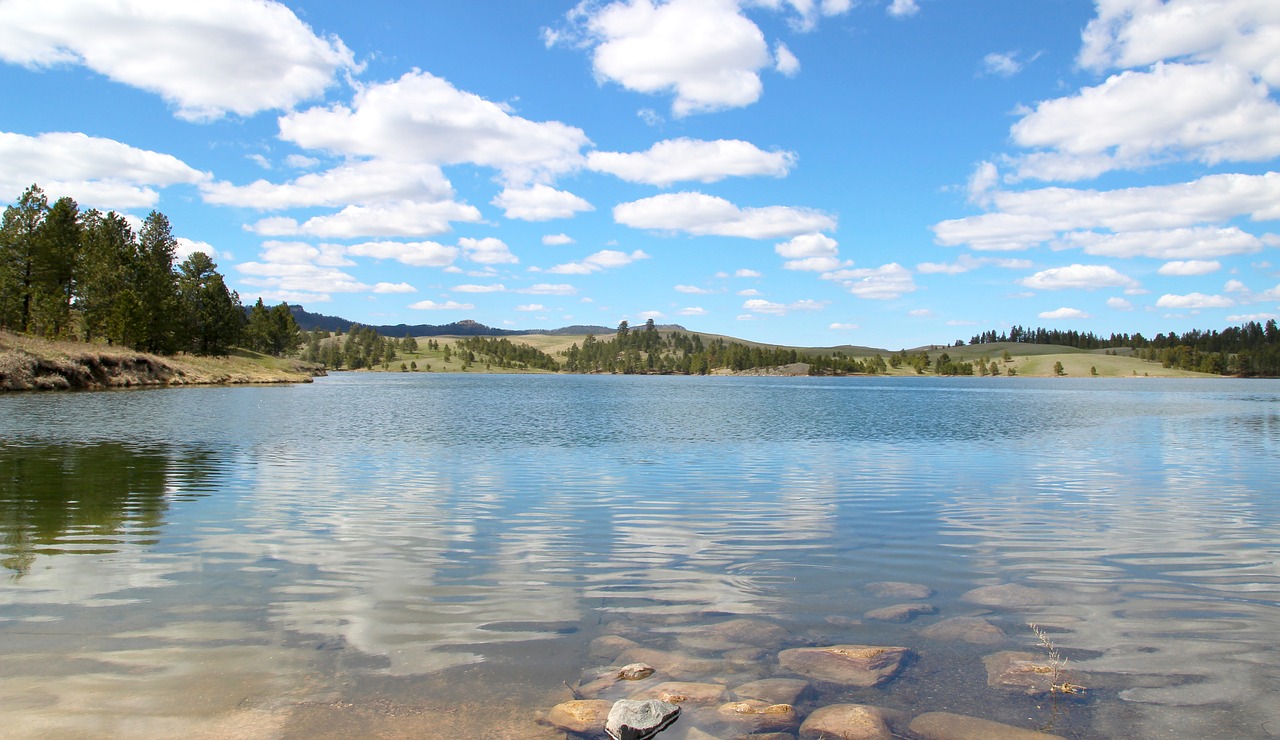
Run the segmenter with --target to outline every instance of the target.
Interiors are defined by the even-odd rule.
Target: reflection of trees
[[[168,507],[165,495],[175,464],[168,450],[139,449],[116,443],[82,446],[28,444],[0,446],[0,535],[3,541],[0,564],[19,577],[27,573],[37,554],[114,552],[123,541],[150,545]]]

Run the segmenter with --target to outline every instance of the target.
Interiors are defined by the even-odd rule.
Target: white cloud
[[[458,243],[463,252],[466,259],[476,263],[488,265],[497,264],[511,264],[518,263],[519,259],[513,254],[505,243],[497,238],[489,237],[479,239],[465,237],[460,239]]]
[[[1068,319],[1085,319],[1092,318],[1090,314],[1075,308],[1063,307],[1055,310],[1042,312],[1038,314],[1038,318],[1055,320]]]
[[[1244,314],[1230,315],[1226,317],[1227,321],[1236,323],[1253,322],[1265,322],[1271,320],[1280,320],[1280,314],[1270,313],[1255,313],[1251,314]]]
[[[733,274],[733,277],[740,278],[759,278],[763,277],[761,272],[751,269],[744,268],[736,270]]]
[[[437,202],[452,198],[454,194],[452,187],[438,166],[431,164],[408,164],[378,160],[349,162],[324,172],[305,174],[287,183],[278,184],[260,180],[244,186],[236,186],[226,182],[211,182],[201,187],[205,203],[252,208],[263,211],[302,207],[335,206],[396,202]]]
[[[630,253],[614,250],[600,250],[579,262],[560,264],[545,271],[554,274],[589,274],[603,270],[622,267],[641,259],[648,259],[649,255],[639,249]]]
[[[1198,292],[1185,295],[1164,294],[1156,301],[1156,306],[1163,308],[1187,309],[1222,308],[1234,306],[1235,302],[1231,299],[1223,296],[1207,295]]]
[[[236,271],[248,276],[242,280],[247,285],[292,293],[296,295],[312,294],[369,292],[372,287],[337,269],[304,263],[247,262],[236,265]]]
[[[570,296],[576,294],[577,290],[573,286],[566,284],[556,284],[540,283],[526,288],[517,290],[516,292],[525,294]]]
[[[403,202],[374,204],[369,206],[351,205],[334,214],[313,217],[301,224],[288,217],[274,217],[261,220],[249,227],[254,232],[265,235],[309,235],[327,238],[356,238],[364,236],[429,236],[447,232],[452,229],[451,221],[476,222],[483,220],[475,207],[448,201],[432,203]]]
[[[1012,139],[1020,146],[1048,150],[1021,160],[1017,169],[1018,177],[1048,180],[1092,178],[1109,170],[1141,168],[1167,160],[1194,159],[1211,165],[1224,161],[1260,161],[1280,155],[1280,106],[1269,97],[1266,87],[1258,84],[1248,72],[1228,65],[1160,63],[1148,72],[1127,71],[1111,77],[1099,86],[1082,90],[1077,96],[1044,101],[1011,128]]]
[[[348,247],[346,251],[349,255],[383,259],[392,259],[405,264],[414,266],[443,267],[451,264],[459,255],[458,248],[428,241],[422,242],[401,242],[379,241],[361,243]]]
[[[714,290],[690,285],[677,285],[673,287],[675,291],[686,294],[702,295],[711,294],[715,292]]]
[[[967,184],[968,199],[970,203],[986,206],[990,204],[994,193],[1000,182],[998,168],[993,162],[983,161],[976,166]]]
[[[535,303],[533,304],[525,304],[516,306],[514,310],[522,312],[537,312],[546,310],[545,305]]]
[[[542,244],[549,246],[553,246],[566,245],[575,243],[574,239],[566,234],[561,233],[557,234],[544,235],[541,240]]]
[[[473,310],[475,306],[469,303],[459,303],[451,300],[441,303],[431,300],[425,300],[408,305],[408,308],[420,310]]]
[[[323,150],[345,155],[441,165],[469,163],[499,170],[508,184],[519,185],[534,181],[543,181],[581,166],[583,160],[580,150],[590,142],[580,129],[554,121],[538,123],[511,114],[505,107],[457,89],[446,80],[415,70],[394,81],[359,88],[351,106],[340,104],[287,114],[279,119],[281,138],[305,148]]]
[[[1107,299],[1106,304],[1109,307],[1116,310],[1127,311],[1133,311],[1133,306],[1131,302],[1125,299],[1117,297],[1112,297]]]
[[[320,160],[316,158],[299,154],[290,154],[285,157],[284,161],[287,166],[296,169],[312,169],[320,164]]]
[[[752,288],[748,289],[740,290],[735,294],[741,297],[752,297],[764,295],[759,290]]]
[[[907,312],[908,316],[919,318],[925,318],[934,316],[934,312],[929,309],[913,309]]]
[[[1092,290],[1107,287],[1122,287],[1126,288],[1137,287],[1137,281],[1120,273],[1111,266],[1074,264],[1066,267],[1048,269],[1017,281],[1020,285],[1037,290],[1050,290],[1075,289]]]
[[[778,316],[784,316],[793,311],[815,311],[824,309],[828,305],[826,301],[802,300],[787,304],[773,302],[762,299],[749,299],[743,303],[742,308],[754,314],[766,314]]]
[[[459,284],[450,289],[455,292],[472,293],[483,293],[504,292],[506,289],[504,284],[491,284],[487,285],[473,284]]]
[[[206,242],[191,239],[183,237],[176,237],[175,264],[183,261],[192,254],[196,252],[201,252],[214,259],[219,258],[219,253],[212,245]]]
[[[796,271],[823,272],[828,272],[851,266],[853,262],[849,260],[841,260],[830,257],[811,257],[797,260],[789,260],[783,264],[784,269]]]
[[[707,314],[707,312],[703,307],[689,307],[683,308],[678,311],[678,314],[684,316],[702,316]]]
[[[662,312],[654,310],[640,312],[637,316],[642,319],[648,320],[649,319],[658,319],[666,317]]]
[[[345,256],[346,248],[339,245],[325,244],[317,245],[301,242],[288,242],[269,240],[263,243],[260,258],[267,262],[286,264],[313,264],[332,267],[352,266],[357,264]]]
[[[320,96],[341,70],[357,70],[351,51],[337,37],[320,38],[285,5],[267,0],[203,0],[199,2],[172,2],[168,0],[138,0],[108,3],[44,2],[37,0],[10,0],[0,5],[0,59],[33,67],[77,63],[119,82],[158,94],[177,108],[177,116],[189,120],[214,120],[229,112],[247,116],[267,109],[288,109],[300,101]]]
[[[788,77],[793,77],[800,72],[801,65],[799,60],[783,42],[776,42],[774,52],[774,67],[776,71]]]
[[[890,263],[877,268],[866,268],[838,270],[821,275],[822,279],[840,282],[852,294],[861,298],[876,300],[889,300],[897,298],[904,294],[916,291],[917,287],[909,270],[897,263]]]
[[[888,14],[897,18],[902,18],[912,16],[919,12],[919,8],[917,0],[892,0],[887,10]]]
[[[921,263],[917,265],[917,271],[923,274],[960,274],[989,265],[1009,269],[1027,269],[1033,265],[1029,260],[992,258],[988,257],[976,258],[968,254],[962,254],[953,263]]]
[[[667,231],[682,231],[695,235],[733,236],[759,239],[784,238],[808,233],[835,230],[836,218],[813,209],[776,206],[757,208],[741,208],[724,199],[697,192],[683,192],[660,195],[614,206],[614,221],[634,228]]]
[[[576,212],[593,211],[594,207],[584,199],[567,191],[558,190],[545,184],[537,184],[525,189],[507,188],[492,200],[492,204],[504,209],[506,218],[530,221],[542,221],[572,217]]]
[[[1220,262],[1216,261],[1190,260],[1186,261],[1173,261],[1165,263],[1157,271],[1160,275],[1175,276],[1194,276],[1207,274],[1218,271],[1222,266]]]
[[[599,8],[580,4],[568,16],[577,27],[574,32],[591,48],[593,67],[598,79],[614,82],[629,90],[649,94],[674,94],[672,112],[676,117],[753,104],[763,92],[759,72],[773,61],[761,30],[741,13],[737,0],[672,0],[658,4],[648,0],[620,0]]]
[[[832,330],[844,331],[857,330],[861,328],[860,325],[852,323],[831,323],[828,328]]]
[[[380,282],[374,285],[373,292],[380,294],[394,294],[413,293],[418,291],[412,285],[402,282],[398,283]]]
[[[84,207],[115,209],[151,207],[158,203],[159,195],[155,188],[181,184],[197,184],[209,179],[210,175],[192,168],[173,156],[130,146],[114,140],[66,132],[44,133],[37,136],[0,132],[0,191],[16,200],[18,195],[35,181],[52,198],[72,196]],[[0,16],[5,8],[0,5]]]
[[[823,234],[816,233],[797,236],[790,240],[776,245],[775,252],[786,259],[800,259],[812,257],[834,257],[838,255],[838,242]]]
[[[630,153],[595,151],[587,156],[587,169],[612,174],[626,181],[665,186],[682,181],[714,182],[730,177],[762,176],[784,177],[796,161],[795,153],[783,151],[767,152],[746,141],[736,140],[723,140],[708,141],[680,138],[656,143],[646,151]]]
[[[985,74],[1011,78],[1023,69],[1024,64],[1018,60],[1019,53],[1015,51],[1000,53],[990,53],[984,56],[981,69]]]

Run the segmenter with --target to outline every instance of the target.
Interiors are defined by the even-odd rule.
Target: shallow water
[[[760,677],[788,675],[775,661],[783,648],[850,643],[909,647],[914,655],[898,678],[875,689],[816,685],[797,710],[850,701],[917,713],[951,711],[1073,737],[1264,737],[1280,733],[1280,503],[1280,382],[1224,380],[729,378],[339,374],[302,386],[0,396],[0,724],[13,736],[317,736],[560,737],[529,717],[560,702],[615,656],[591,655],[591,640],[610,634],[703,662],[690,678],[735,686]],[[989,687],[982,657],[1004,649],[1043,653],[1030,623],[1044,627],[1083,695],[1046,697]],[[897,624],[864,617],[866,612],[905,600],[876,596],[868,582],[923,583],[937,612]],[[787,637],[751,651],[689,637],[743,616],[780,625]],[[931,636],[923,631],[944,619],[982,615],[1007,635],[998,645]],[[691,710],[662,737],[679,740],[696,727],[721,738],[735,735],[711,710]],[[1004,583],[1031,587],[1034,603],[986,603],[971,590]]]

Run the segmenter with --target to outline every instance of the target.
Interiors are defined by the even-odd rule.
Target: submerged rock
[[[930,712],[917,717],[909,724],[909,730],[925,740],[1062,740],[1060,736],[1025,729],[988,720],[944,712]]]
[[[761,731],[773,732],[794,728],[798,722],[798,716],[794,707],[788,704],[770,704],[756,699],[722,704],[717,710],[718,717],[733,726],[753,733]]]
[[[646,700],[655,699],[679,705],[702,706],[715,706],[727,700],[726,688],[719,684],[673,681],[668,681],[646,689],[631,698],[638,700]]]
[[[677,638],[681,645],[697,650],[722,652],[745,647],[777,647],[787,638],[788,632],[783,628],[773,623],[757,619],[742,618],[698,627],[687,631]]]
[[[642,662],[627,664],[619,669],[616,675],[617,679],[631,681],[642,680],[651,676],[655,671],[654,667]]]
[[[998,644],[1007,640],[1007,635],[997,626],[985,618],[977,617],[955,617],[940,621],[922,630],[920,634],[929,639],[942,640],[957,640],[974,644]]]
[[[867,705],[853,704],[836,704],[819,708],[809,715],[801,726],[799,735],[802,740],[892,740],[894,736],[891,724],[901,722],[906,716],[900,712]]]
[[[581,734],[596,733],[602,728],[610,712],[611,704],[603,700],[575,700],[556,705],[549,713],[546,719],[549,724],[566,731]]]
[[[798,648],[782,651],[779,655],[779,664],[792,672],[822,681],[856,687],[873,687],[890,680],[901,670],[903,661],[910,651],[903,647],[886,647],[862,645],[838,645],[826,647]]]
[[[640,647],[639,643],[624,637],[613,635],[605,635],[592,640],[588,647],[589,654],[593,657],[603,658],[612,661],[623,652],[630,649]]]
[[[606,733],[615,740],[646,740],[653,737],[674,723],[680,716],[681,708],[674,704],[658,700],[637,701],[633,700],[618,700],[609,711],[605,725]]]
[[[1050,693],[1055,682],[1063,679],[1058,670],[1044,656],[1027,652],[1003,651],[983,657],[983,661],[988,673],[988,685],[993,688],[1024,692],[1033,695]]]
[[[1051,604],[1055,600],[1051,592],[1012,583],[980,587],[965,593],[961,598],[966,601],[987,606],[1014,607],[1037,606]]]
[[[619,663],[647,663],[663,673],[676,679],[688,679],[699,678],[716,673],[720,668],[719,662],[676,653],[640,647],[627,649],[614,659]]]
[[[937,608],[930,604],[920,603],[904,603],[867,611],[864,617],[872,620],[899,623],[905,623],[921,615],[928,615],[937,613]]]
[[[733,689],[732,693],[739,700],[755,699],[773,704],[787,704],[794,705],[810,691],[810,683],[801,679],[772,678],[749,682]]]
[[[934,590],[926,585],[906,582],[875,582],[866,584],[866,590],[873,595],[880,598],[909,599],[927,599],[934,595]]]

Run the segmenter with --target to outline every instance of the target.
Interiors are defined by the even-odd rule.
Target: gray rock
[[[920,634],[929,639],[948,641],[961,641],[973,644],[998,644],[1007,640],[1007,635],[996,625],[983,617],[956,617],[940,621],[922,630]]]
[[[801,679],[771,678],[751,682],[741,685],[733,689],[734,696],[741,700],[753,699],[767,702],[771,704],[786,704],[795,705],[810,690],[810,683]]]
[[[606,733],[615,740],[646,740],[655,736],[675,722],[681,714],[681,708],[677,705],[658,700],[637,701],[624,699],[616,702],[610,710],[605,725]]]
[[[961,598],[966,601],[986,606],[1007,607],[1014,607],[1037,606],[1050,604],[1055,601],[1055,595],[1049,591],[1029,587],[1018,584],[1011,583],[1000,585],[981,587],[972,590],[964,594]]]
[[[1027,652],[1004,651],[983,657],[983,661],[988,673],[988,685],[993,688],[1017,691],[1032,695],[1048,694],[1051,690],[1055,681],[1062,679],[1051,663],[1043,656]]]

